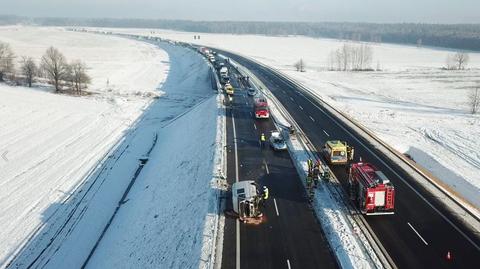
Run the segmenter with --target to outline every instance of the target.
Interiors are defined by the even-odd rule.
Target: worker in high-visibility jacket
[[[262,197],[263,200],[267,200],[269,197],[269,189],[265,186],[263,186]]]
[[[263,148],[261,149],[265,148],[265,146],[266,138],[264,133],[262,133],[260,137],[261,148]]]

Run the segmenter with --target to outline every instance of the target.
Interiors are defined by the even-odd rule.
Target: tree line
[[[68,62],[65,56],[57,49],[53,47],[49,47],[45,52],[38,63],[32,57],[22,56],[18,63],[21,67],[17,70],[15,61],[16,57],[11,47],[8,43],[0,42],[0,82],[4,82],[8,80],[18,85],[24,84],[31,88],[37,78],[44,78],[52,85],[57,93],[66,90],[80,95],[84,89],[86,89],[91,82],[91,78],[87,73],[87,68],[84,62],[80,60],[76,60]]]
[[[131,19],[98,19],[76,18],[32,18],[12,16],[0,16],[0,25],[23,23],[48,26],[75,26],[141,28],[157,28],[193,32],[242,34],[277,35],[300,35],[312,37],[320,37],[369,42],[380,42],[406,44],[424,46],[432,46],[468,50],[480,51],[480,24],[432,24],[410,23],[395,23],[391,24],[371,23],[327,22],[246,22],[224,21],[199,21],[177,20]]]

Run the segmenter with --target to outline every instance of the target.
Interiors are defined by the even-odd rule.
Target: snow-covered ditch
[[[58,47],[71,59],[83,57],[94,79],[92,88],[97,94],[86,97],[75,97],[53,94],[45,91],[0,85],[0,154],[6,153],[0,162],[0,268],[25,268],[29,267],[60,268],[80,268],[90,254],[88,268],[161,268],[166,267],[191,268],[200,267],[201,258],[209,256],[213,250],[210,234],[215,223],[217,189],[210,184],[214,177],[218,111],[216,96],[212,90],[208,67],[203,59],[192,51],[166,44],[154,45],[121,38],[81,33],[69,33],[54,28],[14,27],[0,30],[13,32],[0,35],[0,40],[9,42],[15,48],[15,44],[25,43],[24,52],[29,52],[27,44],[43,44],[41,49],[29,51],[40,56],[49,44]],[[141,171],[126,198],[119,203],[139,167],[139,160],[151,149],[155,135],[158,139],[146,165]],[[118,212],[103,236],[103,240],[98,240],[118,205]],[[148,93],[159,93],[160,99],[152,99]],[[76,49],[78,54],[70,53],[69,46]],[[115,64],[96,64],[95,60]],[[43,40],[47,35],[52,43]],[[96,243],[96,252],[90,252]],[[106,56],[102,53],[111,50]]]
[[[480,136],[480,115],[470,115],[466,97],[472,87],[480,87],[480,53],[470,52],[470,62],[466,71],[448,71],[442,70],[448,55],[455,52],[446,49],[436,48],[422,48],[389,44],[371,44],[374,53],[371,67],[380,67],[383,71],[354,73],[326,71],[329,53],[342,45],[344,41],[301,37],[274,37],[247,35],[201,34],[201,40],[193,40],[193,33],[160,30],[128,29],[119,31],[149,34],[154,31],[155,35],[170,39],[223,48],[251,57],[258,61],[275,68],[297,80],[315,91],[317,95],[338,109],[345,112],[372,131],[379,137],[400,152],[409,154],[419,164],[427,169],[478,209],[480,208],[480,145],[477,141]],[[301,58],[306,61],[306,73],[295,72],[292,64]]]

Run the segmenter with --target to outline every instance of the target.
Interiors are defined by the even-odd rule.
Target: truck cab
[[[262,96],[260,97],[255,98],[254,103],[254,110],[255,116],[257,119],[261,119],[263,118],[268,119],[269,117],[269,108],[267,100],[265,97]]]
[[[350,199],[356,203],[362,213],[366,215],[377,215],[394,214],[395,189],[393,185],[386,175],[380,171],[374,166],[368,163],[355,163],[350,167],[349,174],[349,185]]]
[[[258,206],[258,192],[259,194],[258,185],[252,180],[246,180],[237,182],[232,185],[232,197],[233,209],[235,213],[237,213],[240,219],[257,218],[260,214]]]

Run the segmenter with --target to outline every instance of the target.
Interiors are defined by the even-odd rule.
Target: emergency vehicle
[[[322,150],[325,159],[329,164],[336,165],[336,164],[343,165],[348,164],[349,161],[353,160],[353,147],[349,146],[346,142],[337,140],[331,140],[326,142]]]
[[[255,116],[257,119],[264,118],[269,118],[269,109],[267,99],[264,97],[259,97],[254,99],[254,110]]]
[[[394,214],[395,188],[388,178],[372,164],[360,162],[358,163],[352,164],[349,170],[349,188],[350,198],[359,208],[362,213],[367,215],[371,215]]]

